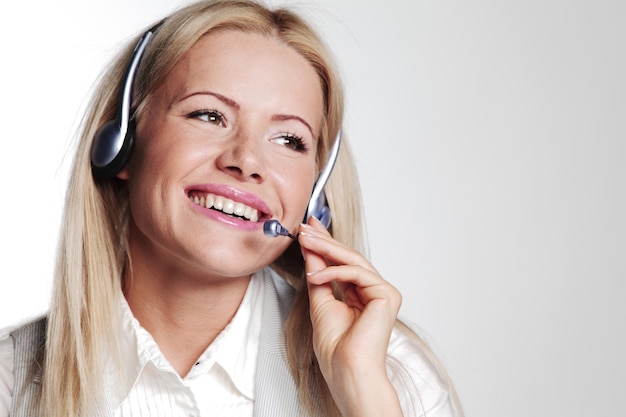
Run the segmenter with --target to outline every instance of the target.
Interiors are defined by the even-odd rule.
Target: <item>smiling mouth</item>
[[[208,209],[219,211],[230,216],[252,222],[260,222],[258,221],[266,216],[258,210],[244,204],[219,195],[217,195],[210,193],[200,193],[194,192],[188,194],[188,198],[195,204]]]

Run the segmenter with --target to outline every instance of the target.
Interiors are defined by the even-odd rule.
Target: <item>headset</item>
[[[131,117],[131,109],[132,93],[135,75],[145,48],[151,40],[157,25],[144,33],[135,48],[125,73],[118,111],[116,119],[107,121],[98,130],[94,136],[91,148],[91,164],[93,177],[97,179],[113,178],[122,170],[129,160],[134,143],[135,122]]]
[[[305,222],[312,216],[317,218],[327,229],[330,225],[331,219],[330,209],[327,203],[326,196],[324,190],[326,184],[331,174],[338,156],[339,151],[342,138],[342,133],[340,129],[334,143],[330,151],[326,164],[320,173],[313,189],[305,217]]]
[[[91,148],[91,160],[92,174],[95,179],[113,178],[122,170],[129,160],[134,144],[135,121],[131,116],[131,102],[135,75],[144,51],[162,22],[161,22],[144,33],[135,47],[124,76],[117,117],[104,123],[97,131],[94,137]],[[312,216],[320,220],[327,229],[330,225],[331,217],[324,190],[326,184],[337,159],[342,135],[340,130],[330,151],[329,157],[316,182],[306,211],[305,222]],[[264,232],[266,236],[275,237],[280,235],[294,237],[276,220],[269,220],[264,223]]]

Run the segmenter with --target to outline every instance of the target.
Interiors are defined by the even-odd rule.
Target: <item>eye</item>
[[[201,110],[193,111],[187,115],[187,118],[193,119],[197,119],[204,122],[213,124],[217,126],[223,126],[225,121],[224,117],[221,113],[216,110],[210,109],[203,109]]]
[[[280,136],[275,138],[271,139],[271,142],[281,145],[289,149],[299,152],[306,152],[308,149],[304,142],[302,138],[296,135],[292,134],[281,134]]]

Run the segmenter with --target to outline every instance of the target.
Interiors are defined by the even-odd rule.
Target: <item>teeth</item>
[[[222,196],[211,194],[210,193],[203,196],[194,195],[189,197],[194,203],[203,207],[210,208],[221,211],[227,214],[232,214],[249,220],[253,222],[259,222],[259,214],[257,210],[240,202],[236,202]]]
[[[231,200],[227,199],[225,199],[224,203],[223,212],[227,214],[233,214],[235,209],[235,202]]]
[[[213,204],[213,208],[217,209],[218,210],[223,210],[225,197],[217,196]],[[209,208],[211,207],[206,207]]]
[[[234,206],[234,214],[238,216],[242,216],[244,215],[246,206],[244,204],[240,203],[236,203]]]

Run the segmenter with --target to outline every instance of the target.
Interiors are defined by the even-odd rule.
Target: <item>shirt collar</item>
[[[263,309],[264,283],[263,269],[253,275],[240,305],[233,319],[199,358],[199,364],[185,378],[190,378],[201,372],[208,372],[215,363],[222,367],[240,393],[253,401]],[[120,335],[118,335],[120,360],[119,367],[111,376],[118,375],[119,384],[114,384],[112,395],[113,405],[117,406],[126,398],[147,364],[152,363],[163,372],[174,371],[161,352],[151,335],[142,327],[134,316],[126,300],[120,290],[120,308],[121,312]]]

